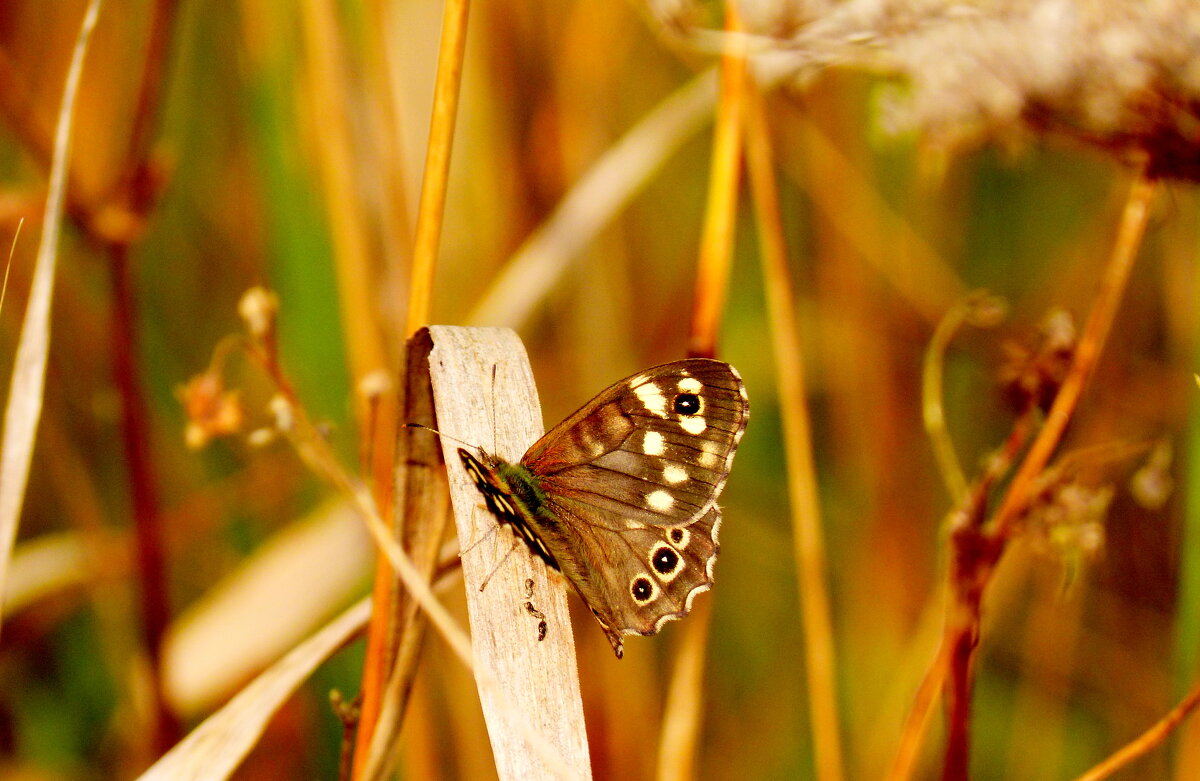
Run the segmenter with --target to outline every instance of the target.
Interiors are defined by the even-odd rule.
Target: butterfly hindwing
[[[573,584],[604,629],[618,656],[622,653],[620,636],[626,634],[654,635],[666,621],[684,616],[690,609],[694,596],[711,588],[718,547],[717,534],[721,519],[719,508],[714,506],[690,525],[670,527],[613,528],[580,524],[571,526],[588,542],[576,549],[580,554],[561,563],[563,574]]]

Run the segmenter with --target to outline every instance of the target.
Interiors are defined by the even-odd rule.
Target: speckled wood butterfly
[[[725,484],[735,450],[747,424],[749,407],[745,386],[735,369],[722,361],[696,358],[656,366],[613,384],[543,436],[514,465],[481,450],[477,456],[462,448],[457,452],[499,523],[509,525],[534,553],[571,583],[600,623],[618,658],[623,655],[622,635],[652,635],[667,621],[687,614],[695,595],[712,587],[721,516],[716,501]]]

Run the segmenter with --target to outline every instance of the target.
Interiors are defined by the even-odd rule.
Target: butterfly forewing
[[[539,476],[548,496],[569,498],[627,522],[657,525],[686,525],[710,509],[723,487],[735,447],[745,427],[749,409],[741,380],[728,364],[706,359],[690,359],[656,367],[615,384],[536,443],[521,461]]]

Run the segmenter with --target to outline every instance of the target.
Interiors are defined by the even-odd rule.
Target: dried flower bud
[[[278,435],[278,431],[270,427],[264,427],[253,430],[247,437],[247,442],[250,446],[258,448],[264,447],[274,442]]]
[[[268,404],[268,409],[275,422],[276,431],[285,432],[291,431],[294,426],[294,410],[290,401],[283,394],[275,394]]]
[[[1065,310],[1054,310],[1047,316],[1039,330],[1039,344],[1033,349],[1013,342],[1003,346],[1007,357],[998,372],[1004,398],[1020,413],[1035,405],[1044,411],[1049,409],[1069,369],[1074,354],[1076,335],[1073,319]]]
[[[389,372],[382,369],[377,369],[364,375],[358,382],[358,392],[366,399],[373,400],[392,392],[395,384]]]
[[[1141,506],[1151,510],[1161,509],[1169,498],[1174,486],[1174,481],[1170,473],[1173,454],[1170,442],[1164,440],[1155,447],[1144,465],[1135,472],[1130,481],[1130,493]]]
[[[211,439],[236,433],[241,427],[243,420],[243,412],[238,392],[225,390],[222,377],[214,371],[207,371],[194,377],[184,386],[179,389],[177,394],[181,401],[188,421],[185,430],[185,442],[190,449],[199,449],[205,446]]]
[[[276,294],[260,285],[246,291],[240,300],[238,306],[239,313],[246,325],[248,331],[256,339],[261,339],[269,334],[274,325],[279,303]]]
[[[1095,556],[1102,549],[1104,541],[1104,522],[1114,494],[1113,488],[1107,485],[1092,487],[1073,480],[1056,483],[1043,492],[1041,500],[1031,508],[1026,518],[1026,526],[1035,540],[1057,555],[1067,559]]]

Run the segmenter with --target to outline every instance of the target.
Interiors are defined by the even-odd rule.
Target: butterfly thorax
[[[536,476],[526,466],[511,463],[482,451],[478,460],[467,451],[459,448],[459,455],[485,499],[486,506],[500,522],[510,525],[534,553],[555,570],[561,570],[560,564],[550,552],[537,532],[537,528],[555,525],[554,519],[545,512],[545,495]]]

